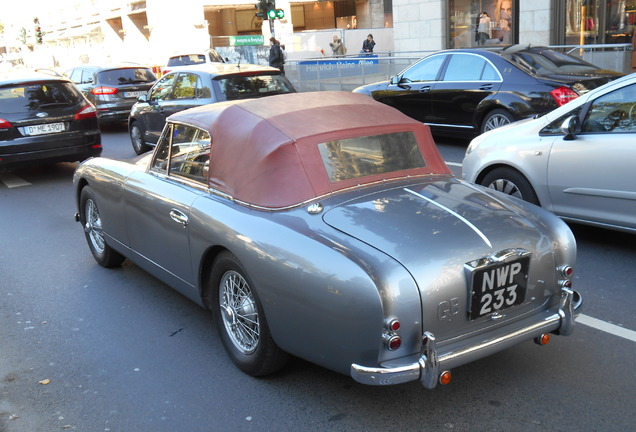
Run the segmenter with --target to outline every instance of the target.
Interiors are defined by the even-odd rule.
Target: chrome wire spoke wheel
[[[88,234],[91,244],[97,253],[103,254],[105,250],[105,244],[100,214],[98,209],[95,203],[92,199],[88,199],[85,204],[85,214],[86,220],[84,228],[85,232]]]
[[[221,279],[220,283],[219,298],[220,311],[224,326],[234,346],[242,353],[247,355],[253,353],[258,347],[260,336],[259,317],[256,302],[250,287],[244,277],[236,271],[230,270],[225,273]]]
[[[486,123],[484,129],[484,131],[489,131],[511,123],[508,117],[505,116],[500,114],[496,114],[496,115],[491,116]]]
[[[141,137],[141,133],[138,127],[133,127],[130,132],[133,145],[134,149],[138,152],[140,152],[144,144]]]
[[[489,188],[493,189],[518,198],[523,199],[523,195],[517,185],[511,181],[506,179],[497,179],[488,185]]]

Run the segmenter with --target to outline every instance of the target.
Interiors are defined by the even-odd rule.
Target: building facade
[[[5,58],[22,56],[28,65],[45,67],[66,65],[79,62],[132,61],[153,65],[160,64],[173,52],[227,44],[227,36],[262,35],[266,44],[272,33],[297,57],[312,57],[331,54],[328,46],[333,34],[339,35],[346,43],[349,55],[357,53],[368,33],[372,33],[377,43],[376,52],[423,52],[448,48],[491,46],[515,43],[539,45],[580,45],[626,43],[633,44],[636,21],[636,0],[337,0],[333,1],[295,0],[276,0],[276,7],[284,10],[285,17],[272,23],[256,17],[256,0],[181,0],[177,5],[158,0],[68,0],[60,2],[39,2],[36,17],[24,12],[24,6],[4,12],[0,20],[0,54]]]

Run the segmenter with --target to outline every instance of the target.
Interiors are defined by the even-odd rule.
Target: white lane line
[[[582,314],[581,314],[576,318],[576,322],[620,337],[636,342],[636,331],[630,330],[595,318]]]
[[[11,188],[31,185],[32,184],[10,173],[0,173],[0,181],[5,184],[9,188]]]
[[[452,162],[445,162],[447,165],[452,166],[458,167],[462,167],[462,163]]]

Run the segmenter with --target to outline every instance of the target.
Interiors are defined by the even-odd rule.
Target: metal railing
[[[414,62],[435,51],[430,51],[404,52],[379,52],[372,55],[356,55],[336,57],[325,57],[287,60],[285,66],[285,74],[300,92],[332,90],[350,91],[359,86],[385,80],[398,73]],[[603,68],[626,73],[631,73],[632,44],[612,44],[610,45],[573,45],[549,46],[549,48],[570,54]]]

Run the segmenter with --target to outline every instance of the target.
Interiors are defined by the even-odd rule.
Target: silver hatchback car
[[[537,119],[522,121],[478,136],[469,145],[463,163],[463,178],[539,205],[566,220],[629,232],[636,232],[636,171],[632,162],[636,159],[636,74],[631,74],[600,87]]]

